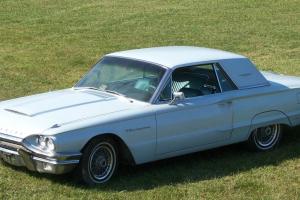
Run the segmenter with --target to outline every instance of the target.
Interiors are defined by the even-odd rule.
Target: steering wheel
[[[211,95],[212,94],[216,93],[217,89],[217,87],[212,85],[206,84],[204,84],[203,87],[209,89],[211,91]]]

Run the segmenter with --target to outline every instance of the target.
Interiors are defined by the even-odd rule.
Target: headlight
[[[51,151],[55,150],[55,146],[53,138],[46,136],[38,136],[36,140],[37,145],[43,150],[50,151]]]
[[[52,138],[46,138],[46,147],[49,148],[47,149],[51,151],[55,150],[55,147],[54,142]]]

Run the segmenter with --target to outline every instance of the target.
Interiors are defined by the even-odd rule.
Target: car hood
[[[146,105],[146,103],[131,101],[127,98],[103,92],[86,89],[74,90],[76,89],[66,89],[68,90],[63,90],[35,95],[16,99],[2,102],[0,104],[0,133],[22,138],[34,134],[39,134],[52,127],[76,121],[122,111],[142,107]]]

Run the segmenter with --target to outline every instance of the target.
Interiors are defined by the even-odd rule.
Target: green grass
[[[274,71],[285,74],[300,75],[300,11],[300,2],[296,0],[274,0],[262,1],[238,0],[234,1],[224,0],[213,1],[181,0],[164,1],[140,0],[129,1],[93,0],[87,1],[77,0],[0,0],[0,99],[5,99],[69,87],[73,85],[102,55],[115,51],[136,48],[169,45],[187,45],[211,47],[236,52],[250,57],[260,69]],[[281,148],[272,152],[260,154],[250,153],[237,146],[232,146],[136,167],[122,167],[117,175],[108,186],[91,189],[74,184],[69,176],[55,176],[41,175],[0,164],[0,199],[54,199],[63,198],[100,199],[270,199],[300,199],[300,143],[299,130],[288,131],[288,133]]]

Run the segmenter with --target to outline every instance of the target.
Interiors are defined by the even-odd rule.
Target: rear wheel
[[[273,124],[275,125],[271,125],[255,129],[256,130],[252,131],[251,135],[248,141],[248,145],[252,150],[261,151],[266,151],[271,150],[277,147],[279,144],[281,140],[282,136],[282,131],[283,129],[281,125],[279,124]]]
[[[79,169],[79,173],[83,181],[87,184],[91,186],[107,183],[116,171],[118,164],[118,152],[115,141],[109,138],[105,137],[101,137],[91,141],[87,146],[84,151],[80,162]]]

